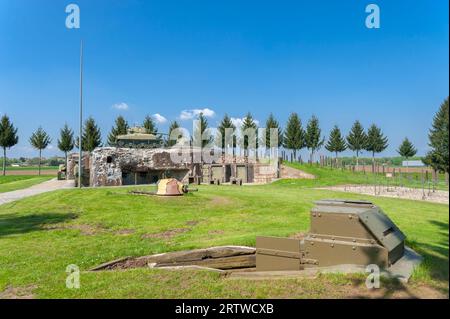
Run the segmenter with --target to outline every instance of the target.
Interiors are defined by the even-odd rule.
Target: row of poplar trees
[[[314,154],[323,146],[330,152],[334,153],[337,159],[338,154],[348,149],[355,152],[357,166],[359,157],[362,151],[370,152],[374,162],[376,154],[385,150],[388,146],[388,138],[384,135],[379,127],[373,124],[366,131],[358,120],[354,123],[349,133],[345,137],[341,132],[338,126],[333,126],[327,141],[322,135],[318,118],[313,115],[304,129],[301,120],[297,113],[291,113],[286,124],[286,128],[283,131],[272,113],[265,122],[266,136],[257,141],[257,148],[261,142],[266,148],[270,148],[270,128],[278,128],[278,145],[292,151],[296,159],[298,152],[305,148],[309,150],[311,163],[314,158]],[[429,145],[431,149],[425,158],[425,162],[436,170],[449,173],[449,101],[447,97],[433,118],[432,126],[429,132]],[[18,143],[18,131],[6,114],[0,120],[0,146],[3,151],[3,176],[6,171],[6,151]],[[100,129],[93,118],[89,117],[84,123],[82,138],[82,150],[89,152],[102,145],[102,138]],[[65,154],[66,162],[68,153],[78,146],[78,140],[74,136],[73,130],[66,124],[60,131],[60,136],[57,142],[58,148]],[[39,127],[29,139],[31,146],[39,151],[39,157],[41,160],[41,152],[51,144],[52,139],[43,128]],[[114,146],[118,135],[127,134],[129,127],[128,122],[120,115],[116,120],[108,136],[108,145]],[[216,140],[216,145],[225,150],[225,129],[237,130],[232,120],[229,116],[225,114],[218,128],[223,138]],[[413,144],[406,137],[396,151],[403,157],[409,158],[414,156],[417,152]],[[251,113],[247,113],[242,122],[241,131],[251,128],[257,129],[257,123],[253,118]],[[157,134],[157,128],[151,116],[146,116],[142,124],[147,133]],[[199,114],[199,124],[197,129],[202,133],[209,129],[207,119],[203,114]],[[241,136],[245,151],[249,146],[249,136]],[[170,124],[169,133],[181,126],[175,121]],[[231,147],[235,149],[238,137],[234,136]],[[171,146],[176,142],[167,140],[166,145]],[[203,146],[211,141],[202,141]]]
[[[2,170],[4,176],[6,173],[6,150],[14,146],[19,142],[18,131],[6,114],[0,120],[0,146],[3,150],[3,165]],[[83,130],[82,141],[83,151],[91,151],[97,147],[102,145],[101,140],[101,132],[92,116],[85,121]],[[39,163],[38,167],[39,175],[41,174],[41,167],[42,151],[48,147],[52,142],[52,138],[41,126],[29,137],[29,144],[39,152]],[[74,132],[66,123],[60,131],[60,136],[57,142],[58,148],[65,154],[66,166],[67,164],[67,156],[78,144],[74,137]]]

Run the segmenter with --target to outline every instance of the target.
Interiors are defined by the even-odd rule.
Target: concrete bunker
[[[117,136],[115,146],[109,147],[99,147],[90,152],[83,153],[82,174],[82,185],[95,187],[104,186],[113,186],[155,184],[161,179],[174,178],[183,183],[202,183],[211,184],[232,183],[239,180],[239,184],[246,183],[264,183],[269,182],[279,177],[278,161],[273,165],[249,161],[249,158],[235,156],[231,157],[223,155],[220,159],[212,162],[194,161],[194,159],[202,159],[203,149],[192,147],[186,153],[186,149],[165,147],[160,133],[148,133],[143,127],[134,127],[129,130],[128,134]],[[78,154],[70,154],[67,174],[69,179],[77,179]]]

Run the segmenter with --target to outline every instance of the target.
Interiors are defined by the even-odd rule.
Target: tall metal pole
[[[81,39],[80,46],[80,95],[79,126],[79,155],[78,176],[78,187],[80,188],[83,186],[81,185],[82,179],[82,143],[83,123],[82,125],[83,117],[83,43]]]

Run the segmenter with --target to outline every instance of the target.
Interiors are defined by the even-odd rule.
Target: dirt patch
[[[177,229],[172,229],[164,232],[151,234],[145,234],[141,237],[145,239],[148,238],[166,239],[170,239],[179,234],[185,233],[191,230],[191,228],[175,228]]]
[[[144,239],[150,238],[163,239],[170,239],[180,234],[185,233],[191,231],[193,226],[197,225],[200,221],[196,220],[190,220],[192,221],[188,221],[184,224],[191,227],[184,227],[172,229],[163,232],[157,233],[145,234],[140,237]]]
[[[217,206],[223,206],[232,204],[232,201],[228,198],[226,197],[216,196],[211,200],[211,204]]]
[[[39,174],[38,169],[34,170],[8,170],[6,171],[6,175],[29,175],[38,176]],[[45,169],[41,170],[41,175],[51,175],[56,176],[58,172],[58,170],[51,169],[49,170],[46,169],[44,170]]]
[[[37,286],[35,285],[28,285],[30,286],[21,287],[17,287],[9,286],[2,292],[0,292],[0,299],[34,299],[34,297],[33,290],[37,288]]]
[[[134,229],[122,229],[114,232],[115,235],[124,236],[130,235],[136,232],[135,231]]]
[[[207,233],[210,235],[219,235],[224,234],[224,231],[222,230],[212,230]]]
[[[415,286],[417,285],[407,285],[395,282],[385,283],[382,282],[379,289],[367,289],[363,283],[357,286],[348,285],[343,287],[340,287],[339,292],[346,296],[346,298],[361,299],[373,298],[374,299],[384,299],[388,298],[393,299],[446,299],[449,297],[438,290],[429,286],[423,285]],[[332,289],[331,285],[329,289]]]
[[[86,224],[76,224],[72,225],[56,225],[44,226],[44,229],[49,230],[79,230],[82,235],[90,236],[95,235],[102,233],[104,233],[107,231],[104,227]]]
[[[200,222],[196,220],[191,220],[193,221],[188,221],[187,220],[186,225],[190,226],[194,226],[198,224]]]
[[[429,286],[428,286],[423,285],[411,288],[418,296],[419,298],[432,299],[448,299],[448,295],[445,294],[441,291]]]
[[[342,185],[340,186],[336,186],[321,188],[319,189],[325,189],[334,191],[354,193],[368,195],[384,197],[398,198],[405,199],[426,201],[447,204],[449,204],[449,192],[439,190],[431,191],[413,188],[399,187],[392,187],[368,185]]]

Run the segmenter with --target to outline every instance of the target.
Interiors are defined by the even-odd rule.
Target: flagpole
[[[82,133],[83,126],[82,128],[83,112],[83,42],[81,39],[80,46],[80,99],[79,120],[79,155],[78,176],[78,187],[81,188],[82,176]]]

